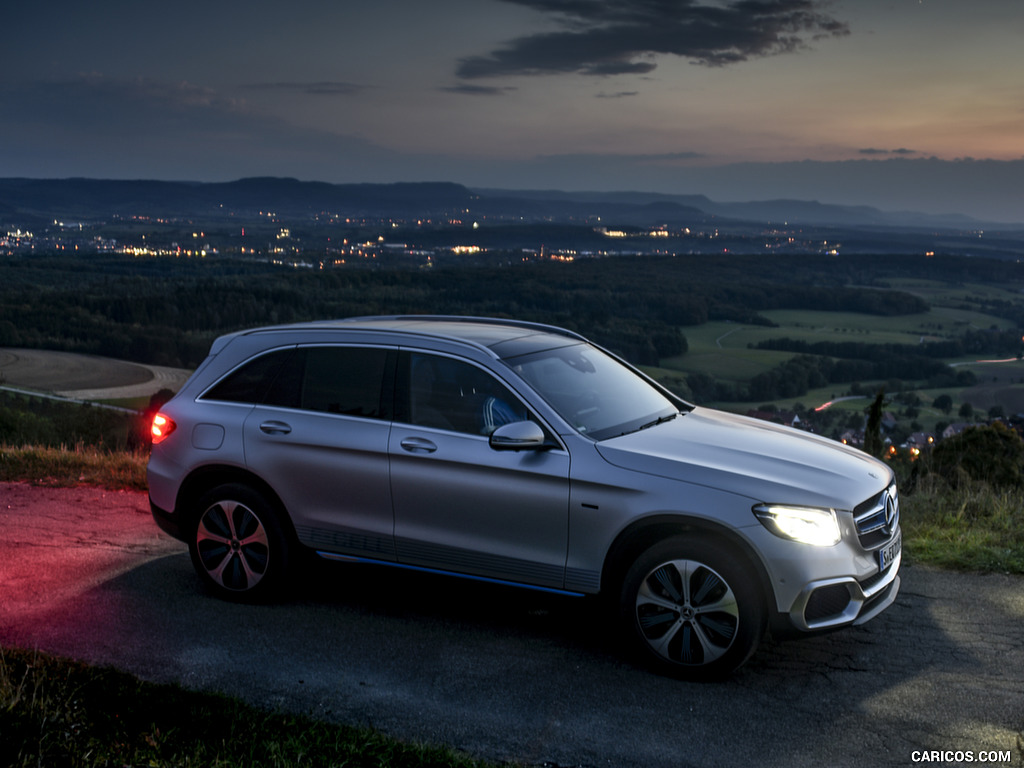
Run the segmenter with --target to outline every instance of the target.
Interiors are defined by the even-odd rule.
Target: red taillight
[[[175,422],[162,414],[158,413],[154,416],[151,426],[151,431],[152,443],[155,445],[161,442],[175,430],[176,426]]]

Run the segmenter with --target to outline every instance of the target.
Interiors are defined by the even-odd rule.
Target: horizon
[[[792,196],[741,200],[722,200],[700,193],[677,193],[638,189],[567,189],[528,187],[522,188],[466,185],[452,180],[434,179],[375,182],[359,181],[332,182],[319,179],[301,179],[290,176],[268,176],[264,175],[209,181],[193,179],[123,178],[79,176],[55,177],[0,177],[0,182],[79,182],[123,184],[142,184],[221,185],[236,185],[248,182],[277,182],[348,188],[353,187],[454,186],[482,196],[506,196],[512,199],[543,201],[547,195],[553,203],[572,200],[581,203],[639,206],[662,199],[681,206],[696,208],[711,216],[726,216],[741,221],[787,221],[798,224],[843,226],[858,229],[897,227],[935,227],[941,230],[981,231],[987,228],[1008,232],[1024,227],[1024,221],[985,219],[957,212],[937,214],[921,210],[898,209],[858,204],[831,203]],[[857,222],[857,216],[867,217]]]
[[[621,3],[614,0],[441,0],[427,7],[404,0],[335,8],[300,0],[285,11],[267,2],[201,4],[187,0],[173,9],[139,8],[107,0],[84,6],[63,0],[45,7],[25,3],[10,9],[10,35],[0,66],[0,177],[221,182],[263,176],[340,184],[448,181],[476,188],[702,195],[721,203],[787,199],[940,215],[960,214],[997,223],[1024,223],[1024,123],[1019,110],[1023,17],[1013,0],[983,0],[973,4],[912,0],[779,0],[753,11],[738,0]]]

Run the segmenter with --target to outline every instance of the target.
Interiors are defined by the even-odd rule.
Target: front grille
[[[899,506],[897,490],[895,484],[860,505],[854,509],[854,519],[860,543],[867,550],[876,549],[890,540],[899,523]]]

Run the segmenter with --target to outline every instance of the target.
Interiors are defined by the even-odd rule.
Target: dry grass
[[[112,489],[146,490],[145,469],[149,454],[145,451],[129,452],[108,452],[91,446],[59,447],[12,446],[2,445],[0,449],[0,481],[25,481],[35,484],[62,487],[73,487],[79,485],[88,485]]]

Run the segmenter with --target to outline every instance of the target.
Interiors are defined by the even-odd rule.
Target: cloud
[[[601,92],[595,95],[596,98],[607,99],[614,99],[631,97],[639,95],[639,91],[620,91],[611,93]]]
[[[559,163],[601,166],[606,169],[617,169],[650,167],[673,168],[688,161],[704,159],[707,155],[692,151],[679,151],[660,153],[576,153],[541,155],[535,158],[543,166]]]
[[[499,96],[517,90],[515,87],[508,86],[504,87],[487,86],[465,83],[438,89],[444,92],[475,96]]]
[[[916,150],[904,148],[894,149],[865,148],[858,150],[858,154],[866,156],[909,156],[919,154]]]
[[[145,79],[121,79],[92,74],[75,78],[10,85],[0,84],[0,102],[5,105],[0,121],[0,165],[8,174],[31,176],[91,176],[103,178],[164,178],[216,180],[262,175],[317,177],[328,162],[340,173],[362,180],[381,164],[395,163],[393,153],[361,137],[310,128],[251,110],[244,100],[230,98],[215,90],[182,82],[175,83]]]
[[[274,82],[245,84],[244,88],[254,90],[268,90],[292,92],[313,95],[345,96],[352,95],[364,90],[364,86],[342,81],[314,81],[312,82]]]
[[[114,128],[124,132],[133,132],[141,126],[160,129],[198,116],[225,115],[236,113],[242,108],[242,102],[224,96],[211,89],[181,81],[177,82],[156,81],[144,78],[128,79],[109,78],[94,72],[69,79],[31,82],[12,85],[0,89],[9,119],[15,120],[32,118],[51,124],[74,125],[77,130],[108,129]]]
[[[486,55],[462,58],[455,73],[461,78],[472,79],[513,75],[578,74],[602,76],[651,73],[656,67],[655,56],[674,55],[706,66],[723,66],[752,58],[792,52],[808,46],[810,40],[848,35],[848,26],[821,10],[824,0],[727,0],[710,6],[693,0],[506,0],[541,12],[551,17],[562,29],[523,36]]]

